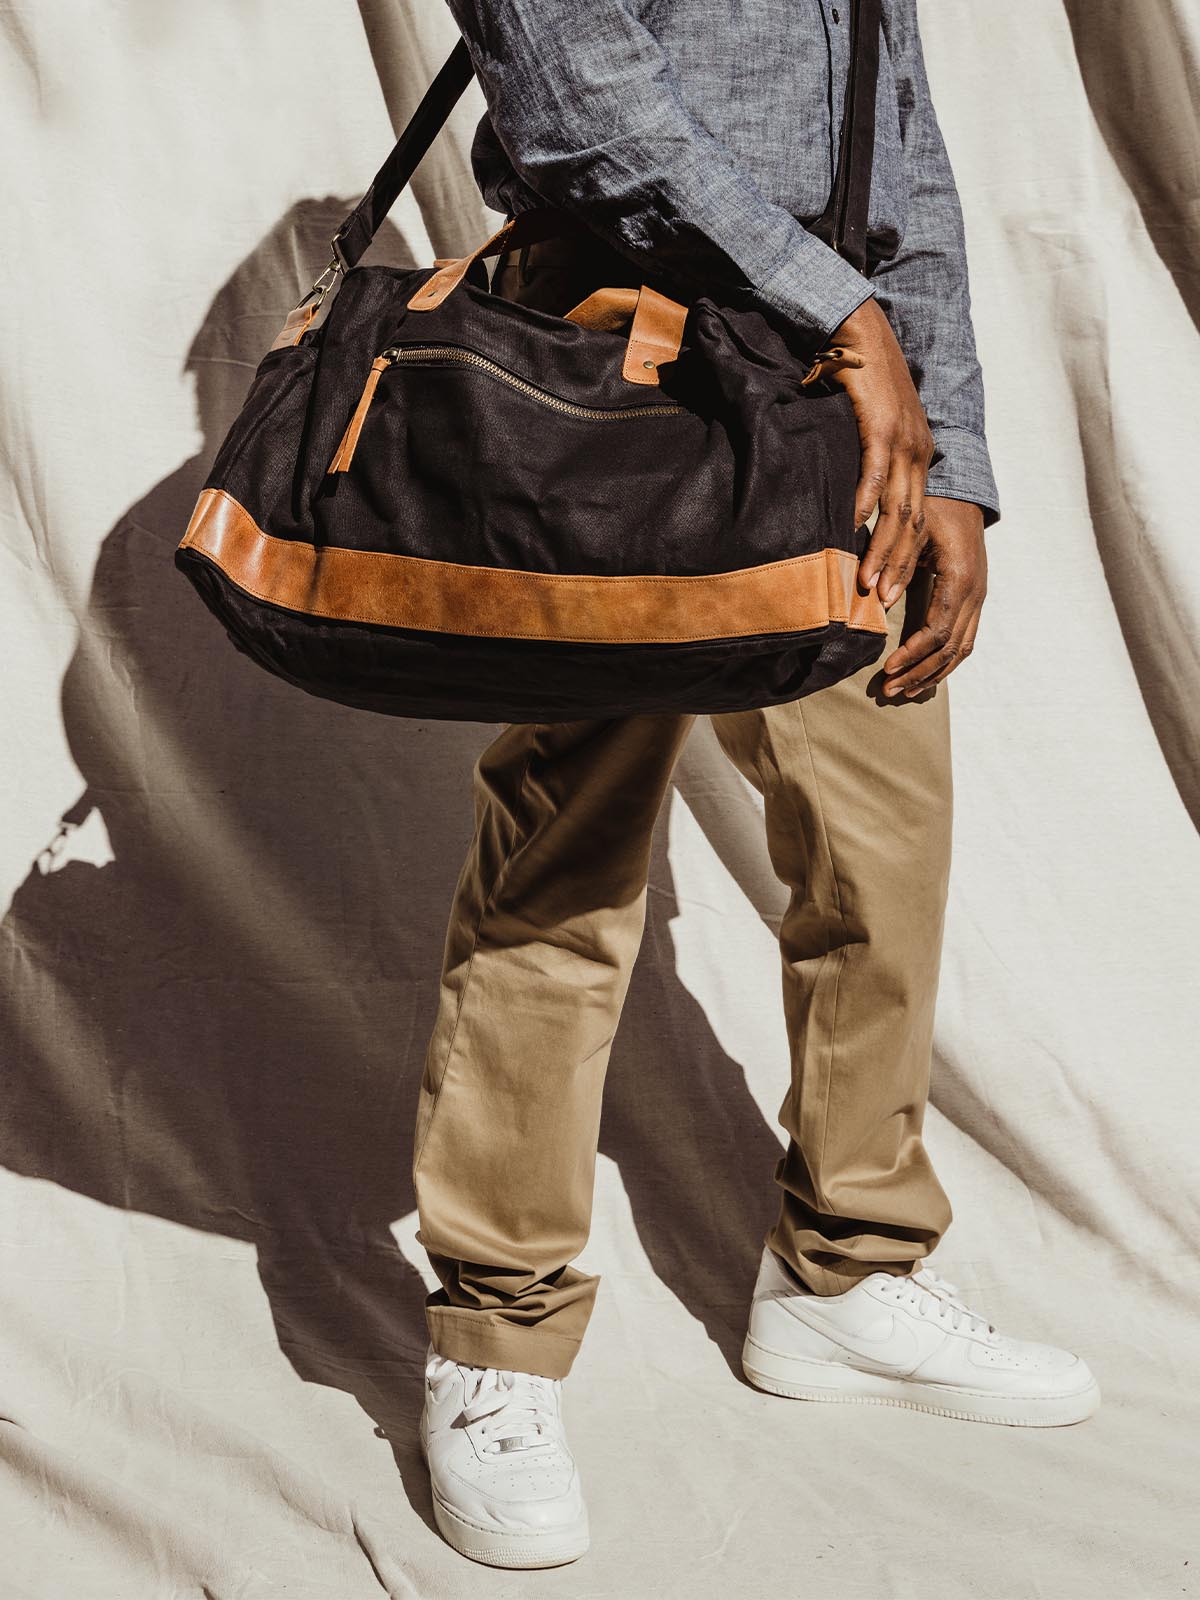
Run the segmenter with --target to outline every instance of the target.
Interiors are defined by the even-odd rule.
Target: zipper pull
[[[817,353],[811,365],[801,380],[801,387],[805,387],[813,383],[824,379],[831,373],[845,367],[862,368],[865,364],[863,356],[839,346],[834,346],[822,350]]]
[[[398,349],[392,348],[377,356],[373,362],[358,403],[327,471],[327,475],[348,471],[352,462],[359,437],[381,375],[395,361]]]

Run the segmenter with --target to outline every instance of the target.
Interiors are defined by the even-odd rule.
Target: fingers
[[[973,650],[985,594],[966,575],[936,574],[925,621],[884,663],[886,679],[883,689],[884,696],[891,698],[923,692],[949,675]]]
[[[884,606],[890,606],[906,588],[925,542],[924,488],[935,444],[921,413],[917,418],[903,418],[887,440],[870,439],[864,452],[863,469],[856,498],[856,515],[860,526],[878,502],[880,515],[859,569],[859,581],[867,588],[876,587]]]
[[[925,465],[917,463],[910,467],[907,484],[899,473],[890,485],[881,518],[892,531],[892,540],[880,571],[877,588],[884,607],[890,607],[903,592],[916,568],[924,543],[925,520],[924,505]]]
[[[888,698],[911,697],[926,691],[948,676],[970,653],[973,648],[980,607],[975,607],[972,618],[974,623],[968,639],[966,631],[959,634],[957,630],[948,637],[933,630],[925,630],[909,639],[909,645],[921,641],[921,647],[928,650],[928,654],[907,671],[888,678],[883,687],[883,693]]]
[[[890,450],[884,439],[864,441],[860,478],[855,497],[855,528],[861,528],[869,521],[881,499],[888,482],[890,463]]]
[[[913,446],[907,445],[893,452],[885,488],[879,500],[880,513],[871,541],[860,565],[860,581],[867,587],[876,586],[884,607],[891,606],[904,590],[911,578],[926,543],[925,520],[925,489],[928,460],[921,448],[915,458],[911,453]]]

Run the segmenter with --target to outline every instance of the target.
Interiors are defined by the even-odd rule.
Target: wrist
[[[924,501],[927,523],[931,528],[937,525],[957,533],[982,536],[985,526],[985,508],[972,501],[927,492]]]
[[[863,301],[830,335],[828,343],[832,345],[844,345],[857,350],[874,343],[880,338],[894,335],[885,315],[874,296]]]

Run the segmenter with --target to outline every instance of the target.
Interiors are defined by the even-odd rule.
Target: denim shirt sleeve
[[[656,38],[620,2],[584,7],[582,27],[579,0],[447,0],[469,47],[487,101],[492,128],[516,174],[543,201],[579,215],[612,246],[635,261],[652,251],[666,271],[696,288],[742,295],[778,313],[815,342],[823,341],[873,291],[869,283],[782,207],[768,200],[727,149],[696,122],[678,93],[670,62]]]
[[[974,502],[983,509],[986,526],[999,520],[999,501],[984,433],[984,393],[971,320],[966,251],[961,208],[950,163],[931,100],[917,24],[916,0],[895,0],[883,9],[884,34],[895,75],[909,210],[899,250],[876,270],[872,282],[912,371],[938,450],[926,481],[928,494]]]

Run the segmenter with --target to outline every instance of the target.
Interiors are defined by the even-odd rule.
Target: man
[[[499,266],[494,289],[560,315],[597,285],[654,280],[767,309],[817,346],[843,344],[864,360],[836,374],[853,399],[864,452],[856,518],[878,517],[859,573],[889,607],[889,649],[877,666],[790,705],[712,719],[723,750],[763,795],[771,860],[792,896],[779,936],[794,1075],[781,1117],[789,1142],[777,1169],[782,1207],[765,1243],[742,1361],[752,1383],[781,1397],[884,1400],[950,1416],[1035,1425],[1082,1421],[1099,1401],[1088,1367],[1068,1352],[1003,1337],[923,1263],[952,1215],[921,1141],[949,863],[951,784],[946,678],[973,647],[986,585],[983,528],[998,517],[971,324],[960,207],[926,83],[914,0],[883,0],[869,239],[872,274],[864,277],[802,225],[822,214],[835,168],[850,49],[852,0],[752,0],[734,7],[693,0],[450,0],[489,103],[473,157],[488,203],[508,213],[549,205],[587,226],[584,236],[537,245]],[[423,1079],[413,1160],[422,1239],[442,1284],[426,1307],[431,1340],[422,1431],[440,1529],[463,1554],[504,1567],[555,1565],[587,1549],[587,1513],[561,1421],[561,1389],[583,1334],[598,1282],[569,1265],[587,1239],[604,1068],[643,928],[650,833],[690,718],[662,716],[504,728],[476,767],[477,828],[449,922],[440,1006]],[[930,583],[901,640],[912,578],[919,569]]]

